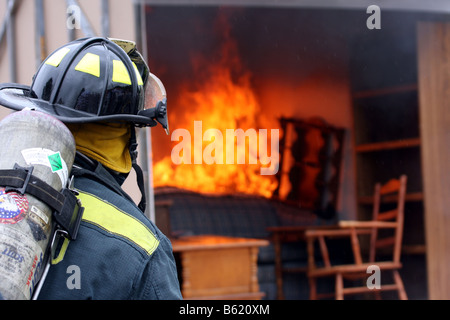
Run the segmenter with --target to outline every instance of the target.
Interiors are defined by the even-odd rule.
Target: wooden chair
[[[316,299],[328,297],[333,297],[338,300],[343,300],[345,295],[375,293],[375,298],[381,298],[381,291],[397,291],[399,299],[406,300],[407,296],[399,271],[402,267],[401,258],[402,239],[404,219],[404,206],[406,190],[407,176],[402,174],[399,179],[392,179],[383,186],[379,183],[375,184],[373,207],[373,219],[368,221],[340,221],[337,228],[321,230],[317,229],[310,229],[305,232],[308,254],[308,269],[307,274],[310,286],[310,299]],[[344,237],[349,238],[351,250],[354,259],[354,263],[336,265],[336,263],[332,264],[327,245],[333,238]],[[317,279],[324,277],[335,277],[335,293],[317,293]],[[388,277],[391,281],[377,288],[371,280],[376,279],[374,272],[372,276],[373,267],[379,272],[378,280],[384,280],[385,275],[391,273],[392,279]],[[318,243],[322,265],[318,266],[315,260],[315,243]],[[386,206],[385,202],[395,205],[394,209],[381,212],[380,207]],[[369,245],[361,246],[359,241],[365,237]],[[352,286],[344,287],[344,283],[348,282],[347,278],[353,280]],[[355,279],[363,280],[363,284],[358,286],[354,285]],[[368,252],[362,250],[365,246]]]

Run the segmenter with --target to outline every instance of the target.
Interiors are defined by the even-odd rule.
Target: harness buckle
[[[65,188],[60,191],[64,196],[65,200],[60,212],[55,211],[53,216],[58,224],[63,230],[67,232],[67,237],[71,240],[75,240],[77,236],[78,231],[81,221],[84,210],[80,200],[76,196],[75,191],[67,188]]]
[[[13,168],[15,170],[22,170],[27,173],[23,183],[22,187],[18,187],[6,186],[5,188],[5,192],[7,192],[14,191],[19,193],[23,196],[26,192],[27,187],[31,177],[34,168],[33,166],[27,167],[22,167],[16,163],[15,164]]]

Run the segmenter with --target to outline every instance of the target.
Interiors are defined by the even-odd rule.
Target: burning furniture
[[[334,218],[337,210],[344,134],[345,130],[328,124],[321,118],[316,117],[308,120],[282,118],[280,122],[284,133],[281,141],[280,172],[278,176],[279,182],[278,186],[274,193],[274,197],[286,202],[309,210],[326,219]]]

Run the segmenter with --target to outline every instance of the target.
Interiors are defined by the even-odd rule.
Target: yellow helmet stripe
[[[95,76],[98,77],[100,76],[100,58],[98,55],[90,53],[86,53],[84,57],[80,60],[78,64],[76,65],[75,70],[82,72],[84,72]]]
[[[113,60],[113,70],[112,81],[115,82],[131,85],[131,81],[130,76],[123,62],[119,60]]]
[[[46,60],[45,64],[51,65],[55,67],[58,67],[60,63],[65,56],[70,50],[69,48],[61,48],[54,53]]]
[[[143,81],[141,76],[135,63],[133,62],[131,63],[133,64],[135,71],[138,82],[138,85],[143,85]]]
[[[153,253],[159,245],[159,241],[149,228],[136,218],[128,214],[111,204],[104,201],[92,194],[78,190],[79,192],[78,198],[81,200],[82,204],[85,208],[82,219],[84,221],[95,225],[111,234],[127,239],[144,250],[149,256]]]

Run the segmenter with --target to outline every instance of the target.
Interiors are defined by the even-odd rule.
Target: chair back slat
[[[375,261],[376,257],[376,249],[383,248],[391,248],[392,252],[392,259],[398,263],[400,260],[403,233],[404,213],[404,204],[406,193],[406,185],[407,179],[406,175],[401,175],[399,179],[392,179],[383,185],[379,183],[375,185],[374,192],[373,220],[380,221],[393,221],[397,223],[397,226],[390,232],[386,232],[382,234],[375,228],[373,228],[371,236],[371,241],[369,257],[370,261]],[[396,204],[395,208],[390,210],[382,211],[381,210],[385,198],[389,197],[390,203]]]
[[[375,246],[377,249],[380,248],[392,246],[395,244],[395,239],[397,239],[393,236],[389,237],[386,237],[379,239],[378,240],[375,245]]]
[[[380,195],[383,196],[392,193],[398,193],[398,192],[400,189],[400,180],[398,179],[391,179],[380,188]]]
[[[379,213],[378,212],[377,221],[394,221],[397,219],[398,213],[398,209],[395,209],[387,211]]]

